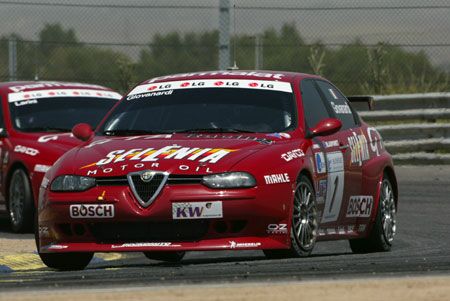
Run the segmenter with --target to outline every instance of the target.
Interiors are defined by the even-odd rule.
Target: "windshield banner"
[[[100,98],[117,99],[121,99],[121,95],[115,92],[111,91],[102,90],[80,89],[50,89],[48,90],[40,90],[28,92],[18,92],[9,94],[8,101],[11,103],[19,101],[46,98],[69,97],[91,97]]]
[[[128,95],[132,95],[167,90],[189,89],[202,88],[234,88],[268,90],[292,93],[292,88],[290,83],[286,82],[275,81],[253,80],[223,79],[201,79],[197,80],[174,81],[148,84],[138,86],[131,91]]]

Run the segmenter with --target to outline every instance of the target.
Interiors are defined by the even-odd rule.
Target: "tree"
[[[44,28],[40,31],[39,36],[39,47],[42,54],[46,59],[50,58],[54,50],[61,47],[73,46],[77,46],[80,44],[77,38],[73,29],[64,30],[60,23],[54,24],[45,24]]]
[[[189,33],[182,36],[178,33],[170,33],[164,36],[159,34],[155,35],[148,48],[141,51],[139,61],[138,59],[136,70],[138,77],[143,79],[170,73],[187,72],[216,69],[218,58],[217,48],[218,40],[218,31],[212,31],[198,34],[194,33]]]
[[[73,29],[65,29],[59,24],[46,24],[40,32],[38,42],[25,41],[19,35],[13,35],[17,41],[18,61],[18,77],[22,80],[32,79],[38,74],[40,79],[90,82],[106,85],[122,91],[128,90],[136,81],[166,74],[218,69],[219,36],[217,31],[210,31],[199,33],[178,33],[156,34],[141,52],[137,61],[133,61],[127,54],[103,47],[91,46],[81,43]],[[341,47],[328,47],[320,41],[306,43],[296,26],[292,23],[283,25],[280,30],[268,29],[259,34],[263,50],[264,69],[322,74],[336,84],[346,94],[442,91],[449,89],[449,72],[442,71],[433,65],[427,55],[423,52],[408,51],[403,48],[384,43],[373,46],[368,46],[358,39]],[[237,66],[242,69],[253,69],[255,65],[255,35],[234,35],[232,39],[232,54],[235,50]],[[8,73],[8,37],[0,37],[0,77],[6,80]]]

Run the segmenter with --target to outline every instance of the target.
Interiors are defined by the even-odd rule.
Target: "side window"
[[[330,115],[319,93],[313,80],[306,79],[301,82],[302,103],[303,102],[304,115],[307,127],[313,127],[320,121],[327,118],[330,118]]]
[[[342,122],[342,129],[348,129],[357,126],[354,114],[345,97],[332,85],[325,81],[317,80],[317,83],[321,92],[329,103],[335,114],[338,119]]]

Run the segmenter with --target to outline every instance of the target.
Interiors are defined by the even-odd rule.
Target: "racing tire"
[[[33,224],[34,204],[33,196],[30,181],[27,174],[23,169],[20,168],[13,171],[9,182],[8,205],[8,213],[12,231],[18,233],[31,232]]]
[[[301,175],[297,184],[294,196],[294,203],[291,230],[290,232],[291,248],[286,250],[263,250],[266,257],[270,259],[274,259],[290,257],[306,257],[310,255],[315,245],[318,227],[318,218],[317,205],[313,185],[307,176]]]
[[[78,253],[73,252],[69,253],[40,253],[39,235],[38,215],[36,212],[34,219],[34,230],[36,247],[38,254],[42,261],[47,267],[62,271],[83,270],[90,262],[94,256],[94,252]]]
[[[174,263],[180,262],[183,258],[185,256],[185,252],[184,251],[174,252],[154,251],[150,251],[148,252],[143,252],[144,254],[148,259],[162,261]]]
[[[365,238],[353,239],[349,240],[350,247],[353,253],[362,253],[383,252],[391,250],[393,240],[396,232],[396,206],[395,197],[392,185],[388,175],[384,174],[381,186],[380,194],[380,198],[378,203],[377,214],[373,227],[369,235]]]
[[[94,253],[90,252],[84,253],[42,253],[38,252],[40,257],[43,262],[47,267],[62,271],[82,270],[89,264],[93,257]]]

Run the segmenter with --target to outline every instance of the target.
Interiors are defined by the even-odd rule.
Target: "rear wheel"
[[[143,252],[145,256],[149,259],[175,263],[181,261],[185,255],[185,251],[175,252],[154,251],[151,251],[147,252]]]
[[[269,258],[298,257],[305,257],[310,255],[315,245],[317,235],[318,221],[317,206],[313,187],[308,177],[302,175],[296,187],[294,198],[294,204],[290,237],[291,239],[291,248],[287,250],[264,250],[264,254]]]
[[[350,246],[354,253],[364,253],[388,251],[390,250],[393,242],[396,231],[396,206],[393,188],[389,177],[385,174],[382,182],[379,201],[375,223],[368,237],[364,238],[349,240]]]
[[[10,221],[12,230],[17,233],[29,232],[32,228],[33,220],[34,205],[31,186],[28,176],[23,169],[16,169],[13,173],[9,185],[8,204]]]

